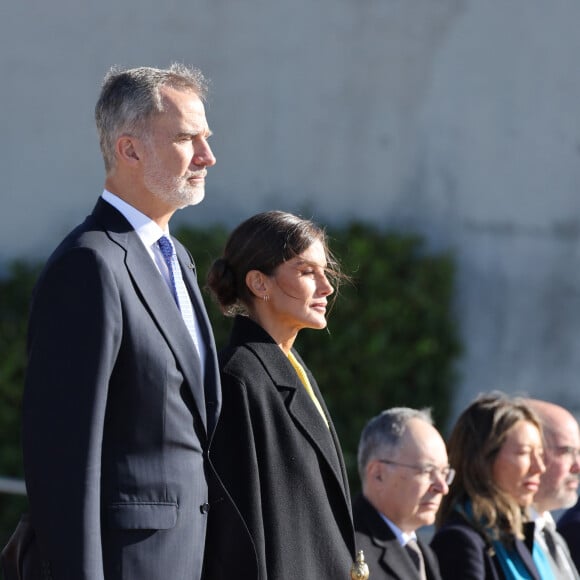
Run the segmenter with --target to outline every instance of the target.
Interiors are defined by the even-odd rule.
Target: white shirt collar
[[[392,530],[401,546],[405,546],[409,540],[418,540],[415,532],[408,533],[404,532],[395,524],[388,518],[380,512],[378,512],[381,517],[390,528]]]
[[[543,530],[547,523],[551,528],[555,528],[555,522],[552,515],[549,511],[539,512],[532,506],[530,509],[530,516],[535,525],[535,529],[539,531]]]
[[[151,249],[163,235],[170,236],[169,229],[165,231],[153,220],[111,192],[105,189],[102,194],[102,198],[118,210],[127,220],[131,225],[146,248],[151,253]]]

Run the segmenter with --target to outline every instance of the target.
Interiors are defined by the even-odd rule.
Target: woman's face
[[[531,504],[540,484],[540,476],[545,470],[543,459],[543,446],[539,429],[532,423],[525,420],[520,420],[511,427],[493,465],[492,472],[493,479],[500,489],[512,496],[520,506],[525,507]]]
[[[297,332],[303,328],[321,329],[326,327],[326,318],[327,298],[334,291],[326,276],[327,261],[324,247],[321,241],[316,240],[301,254],[281,264],[270,278],[268,297],[269,314],[277,326]]]

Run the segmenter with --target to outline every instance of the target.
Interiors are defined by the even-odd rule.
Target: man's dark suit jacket
[[[580,570],[580,498],[577,503],[572,507],[564,512],[557,522],[557,531],[562,535],[566,542],[575,565],[578,570]]]
[[[453,513],[448,520],[434,535],[430,545],[436,554],[438,559],[442,576],[446,580],[503,580],[505,577],[498,560],[494,555],[490,545],[479,532],[472,527],[459,513]],[[532,558],[531,552],[533,548],[534,523],[525,524],[525,542],[518,539],[515,540],[515,549],[533,580],[541,580]]]
[[[207,580],[294,580],[301,579],[334,580],[347,579],[356,553],[347,477],[338,440],[331,421],[326,425],[282,350],[262,328],[246,317],[236,317],[228,346],[220,355],[223,398],[222,412],[212,445],[216,469],[230,494],[242,519],[246,534],[231,531],[235,517],[227,498],[211,502],[207,546],[209,562]],[[328,417],[324,401],[313,376],[305,368],[315,393]]]
[[[358,494],[353,503],[353,510],[356,538],[357,550],[363,550],[365,559],[370,571],[370,580],[411,580],[419,577],[417,570],[411,558],[405,549],[400,543],[391,529],[376,510],[363,495]],[[418,538],[417,542],[423,555],[428,580],[441,580],[438,563],[433,552],[425,543]]]
[[[176,251],[207,348],[205,380],[190,336],[169,289],[135,231],[117,210],[100,198],[92,214],[62,242],[50,258],[36,286],[29,325],[29,361],[23,403],[23,442],[26,483],[30,501],[30,516],[44,564],[55,580],[160,580],[192,580],[200,578],[208,507],[207,475],[213,470],[206,456],[221,404],[215,345],[189,253],[175,240]]]

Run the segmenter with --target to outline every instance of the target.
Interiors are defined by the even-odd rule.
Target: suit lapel
[[[205,428],[207,425],[205,404],[203,394],[197,386],[202,384],[201,369],[197,358],[191,350],[191,339],[177,306],[159,272],[137,234],[121,214],[109,204],[100,198],[93,214],[101,222],[112,240],[126,251],[125,265],[138,293],[174,354],[191,392],[198,415]]]
[[[366,498],[361,495],[356,500],[360,515],[363,519],[367,532],[370,537],[373,544],[382,551],[379,558],[379,563],[382,568],[389,573],[389,577],[395,579],[406,580],[417,578],[418,574],[416,569],[410,557],[401,545],[392,530]],[[368,556],[366,556],[367,562],[369,562]],[[371,571],[371,579],[374,578]],[[372,562],[368,565],[372,566]]]
[[[384,550],[383,555],[381,560],[381,564],[386,570],[391,572],[393,578],[400,578],[400,580],[408,580],[418,577],[418,572],[410,557],[395,537],[392,539],[383,542]]]
[[[177,255],[182,271],[185,284],[188,289],[194,310],[201,329],[206,349],[204,386],[207,409],[207,428],[210,439],[216,425],[221,407],[221,391],[219,387],[219,372],[216,348],[210,321],[207,314],[197,280],[194,262],[190,254],[178,241],[174,239]]]

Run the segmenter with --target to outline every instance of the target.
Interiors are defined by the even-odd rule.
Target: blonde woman
[[[539,420],[522,400],[510,398],[500,393],[492,393],[478,397],[460,416],[453,430],[448,443],[449,461],[457,473],[448,495],[444,497],[436,522],[437,530],[430,545],[438,556],[443,578],[447,580],[541,580],[554,578],[546,556],[533,541],[533,523],[527,523],[527,511],[540,484],[540,476],[544,471],[542,434]]]

